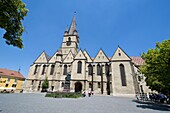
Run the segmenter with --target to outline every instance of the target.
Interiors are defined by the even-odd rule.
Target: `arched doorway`
[[[75,85],[75,92],[81,92],[82,88],[82,83],[80,82],[76,82]]]

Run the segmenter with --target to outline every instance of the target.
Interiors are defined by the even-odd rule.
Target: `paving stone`
[[[97,96],[97,95],[90,97],[84,97],[76,99],[68,98],[53,98],[45,97],[44,98],[45,94],[33,93],[24,93],[20,94],[0,94],[0,113],[170,113],[170,109],[169,107],[161,106],[153,104],[141,103],[136,103],[135,98],[125,97],[104,96]]]

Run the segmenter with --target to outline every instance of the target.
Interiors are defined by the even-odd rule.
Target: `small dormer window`
[[[67,43],[66,41],[67,46],[70,46],[71,44],[71,38],[69,36]]]

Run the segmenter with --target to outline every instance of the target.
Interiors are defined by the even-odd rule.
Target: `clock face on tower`
[[[70,46],[71,44],[71,38],[69,37],[67,42],[66,43],[67,46]]]

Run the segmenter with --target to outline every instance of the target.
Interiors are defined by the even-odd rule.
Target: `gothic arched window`
[[[54,71],[55,65],[51,65],[51,68],[50,75],[53,75]]]
[[[81,73],[82,67],[82,62],[80,61],[78,61],[78,64],[77,73]]]
[[[90,63],[88,66],[88,75],[93,75],[93,67]]]
[[[63,75],[67,75],[67,65],[64,65],[64,68]]]
[[[38,65],[35,66],[34,75],[37,74],[38,66]]]
[[[120,69],[121,78],[122,86],[126,86],[127,84],[126,85],[126,80],[125,69],[123,64],[121,64],[119,65]]]
[[[46,74],[45,73],[46,65],[43,65],[42,75]]]
[[[107,77],[109,74],[109,65],[107,64],[105,64],[105,73]]]
[[[66,41],[67,46],[70,46],[71,44],[71,38],[69,36],[67,43]]]
[[[101,75],[101,70],[102,72],[101,68],[102,68],[98,63],[97,68],[97,75]]]

